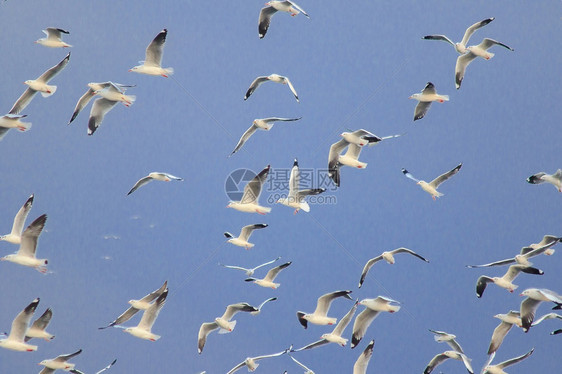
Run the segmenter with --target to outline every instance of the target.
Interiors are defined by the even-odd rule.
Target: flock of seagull
[[[369,327],[382,311],[391,314],[400,311],[400,302],[382,295],[355,301],[347,313],[339,319],[328,315],[332,303],[337,299],[352,300],[352,290],[337,290],[318,296],[314,313],[296,312],[297,320],[306,330],[309,324],[334,326],[332,331],[322,334],[320,339],[296,349],[291,345],[275,353],[246,358],[226,373],[233,373],[244,367],[253,372],[259,365],[258,361],[288,355],[296,365],[310,374],[315,372],[295,358],[292,354],[324,346],[330,343],[346,346],[350,336],[352,349],[358,346],[367,334]],[[523,291],[519,309],[495,315],[501,322],[493,332],[488,351],[488,360],[481,372],[490,374],[505,373],[503,369],[530,357],[535,349],[517,357],[492,366],[492,361],[508,332],[515,326],[528,332],[531,327],[548,319],[562,319],[561,315],[552,312],[536,318],[539,307],[543,304],[550,304],[555,309],[562,309],[562,296],[549,289],[530,288]],[[476,280],[476,296],[481,299],[488,284],[492,283],[512,293],[518,286],[512,283],[519,274],[543,275],[543,271],[533,266],[529,259],[554,254],[554,247],[562,238],[546,234],[541,242],[523,247],[514,257],[481,265],[468,265],[469,268],[484,268],[510,265],[502,277],[483,275]],[[33,268],[42,273],[47,273],[48,260],[36,257],[39,236],[46,225],[47,215],[43,213],[24,229],[34,198],[33,194],[25,202],[15,216],[11,232],[0,237],[0,241],[20,246],[16,253],[3,256],[1,260]],[[155,342],[161,337],[152,332],[152,328],[167,299],[168,287],[166,281],[162,286],[138,300],[129,300],[130,306],[110,323],[98,329],[119,328],[135,337]],[[362,149],[404,134],[380,137],[364,128],[342,133],[340,140],[330,146],[327,172],[335,185],[340,186],[342,165],[365,170],[367,164],[359,160]],[[93,135],[109,111],[119,103],[128,107],[135,102],[136,96],[126,94],[126,90],[134,86],[108,82],[89,83],[87,91],[78,101],[68,124],[72,123],[91,100],[96,97],[90,112],[87,134]],[[38,346],[27,343],[32,339],[52,340],[55,336],[46,331],[53,314],[49,307],[37,320],[30,324],[40,301],[38,297],[16,315],[9,334],[0,341],[0,347],[18,351],[36,351]],[[31,123],[22,122],[23,112],[38,92],[45,98],[57,92],[57,86],[47,84],[66,67],[70,60],[69,52],[61,61],[34,80],[26,80],[27,87],[7,114],[0,118],[0,140],[12,128],[24,131],[31,129]],[[494,56],[488,49],[497,45],[513,51],[511,47],[487,37],[478,45],[468,46],[469,39],[476,31],[492,22],[495,18],[488,18],[470,26],[458,44],[443,35],[427,35],[422,39],[444,41],[451,44],[459,54],[455,70],[455,88],[460,89],[468,65],[479,57],[488,60]],[[257,306],[242,302],[227,305],[223,315],[201,324],[198,336],[198,353],[202,354],[209,335],[216,330],[220,334],[233,332],[236,325],[235,314],[248,312],[255,316],[259,315],[264,305],[278,298],[270,297]],[[227,206],[241,212],[267,214],[272,208],[260,205],[259,198],[272,167],[268,165],[246,184],[240,201],[230,201]],[[146,48],[145,60],[128,71],[167,78],[173,73],[173,68],[163,68],[161,64],[167,29],[162,29]],[[288,195],[276,202],[293,209],[295,214],[301,210],[310,212],[306,197],[325,193],[325,188],[301,189],[299,163],[295,158],[290,174]],[[474,373],[470,359],[452,334],[443,331],[431,330],[437,343],[446,342],[452,349],[438,354],[429,361],[423,373],[429,374],[446,359],[460,360],[469,373]],[[275,290],[281,285],[274,281],[291,265],[292,261],[270,268],[263,278],[254,277],[255,271],[277,262],[278,258],[251,268],[235,265],[218,264],[225,268],[243,271],[247,277],[244,281]],[[304,10],[292,1],[269,1],[259,14],[258,30],[259,38],[264,38],[269,28],[272,17],[279,12],[288,12],[292,17],[300,13],[310,18]],[[434,100],[441,103],[449,100],[449,96],[438,94],[433,83],[428,82],[422,92],[409,97],[418,101],[414,111],[414,121],[424,118]],[[429,183],[415,178],[407,169],[401,169],[404,175],[415,182],[435,200],[444,195],[436,189],[461,170],[462,163],[440,175]],[[359,278],[358,288],[362,287],[371,268],[382,259],[393,265],[397,254],[408,254],[429,264],[426,258],[408,248],[401,247],[381,254],[367,261]],[[294,122],[302,118],[270,117],[256,120],[242,136],[229,157],[238,152],[258,129],[269,131],[275,122]],[[69,360],[80,354],[79,350],[72,353],[41,361],[42,374],[51,373],[59,369],[77,374],[81,373]],[[228,232],[223,233],[229,243],[249,250],[255,246],[249,240],[254,231],[268,228],[264,222],[243,226],[238,237]],[[258,77],[253,81],[244,96],[245,101],[264,83],[271,82],[287,85],[298,103],[300,98],[288,77],[273,74]],[[35,42],[41,45],[53,48],[70,48],[61,38],[69,31],[49,26],[44,32],[48,36]],[[551,183],[562,193],[562,169],[551,175],[542,171],[526,179],[530,184]],[[365,374],[374,348],[375,341],[371,339],[358,357],[353,368],[353,374]],[[152,172],[136,182],[127,195],[152,181],[183,181],[170,173]],[[142,316],[137,326],[127,327],[123,325],[142,310]],[[346,335],[345,330],[353,320],[351,335]],[[96,373],[108,370],[115,361]],[[560,334],[562,329],[552,331],[553,335]],[[355,316],[360,306],[365,308]]]

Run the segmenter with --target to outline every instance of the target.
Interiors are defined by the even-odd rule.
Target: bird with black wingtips
[[[437,101],[441,103],[449,100],[449,95],[442,95],[438,94],[433,83],[428,82],[424,88],[421,93],[416,93],[410,96],[409,99],[414,99],[419,101],[415,108],[414,117],[414,121],[424,118],[430,107],[433,101]]]
[[[256,89],[264,83],[270,81],[275,83],[279,83],[284,85],[288,85],[295,98],[297,102],[300,102],[298,95],[291,82],[288,77],[277,74],[272,74],[268,76],[259,76],[252,82],[245,95],[244,100],[246,100],[253,94]]]

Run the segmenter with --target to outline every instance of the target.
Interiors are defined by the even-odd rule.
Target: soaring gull
[[[146,176],[138,180],[135,184],[127,194],[127,196],[131,194],[139,188],[145,185],[154,180],[169,182],[172,180],[183,181],[183,178],[177,177],[168,173],[158,172],[151,172]]]
[[[161,64],[163,53],[163,51],[167,35],[167,29],[162,29],[146,48],[146,54],[145,61],[140,61],[141,65],[135,66],[128,71],[133,72],[150,75],[166,77],[173,74],[174,70],[173,68],[162,68]]]
[[[385,251],[380,255],[376,257],[369,260],[365,265],[362,272],[358,287],[361,288],[366,276],[371,268],[375,263],[384,259],[386,261],[390,264],[394,264],[395,262],[394,255],[401,253],[406,253],[416,257],[428,263],[430,262],[420,255],[407,248],[401,247],[391,251]]]
[[[488,24],[494,20],[494,16],[475,23],[466,29],[465,33],[461,41],[457,43],[455,43],[445,35],[428,35],[423,37],[422,39],[429,40],[439,40],[444,41],[452,45],[459,54],[465,54],[467,51],[467,45],[470,38],[475,31],[484,26]]]
[[[258,24],[258,33],[260,39],[264,38],[268,30],[271,21],[271,17],[278,11],[288,12],[291,16],[295,16],[301,13],[308,18],[310,18],[308,14],[294,2],[286,0],[288,1],[270,1],[265,3],[266,7],[262,8],[260,12]]]
[[[268,228],[268,224],[259,223],[257,224],[253,224],[242,227],[239,237],[233,237],[235,236],[228,232],[223,233],[225,237],[229,239],[226,241],[237,246],[243,247],[247,250],[255,246],[253,245],[255,244],[247,242],[254,230]],[[251,276],[251,274],[248,275]]]
[[[430,107],[432,102],[435,101],[442,103],[445,101],[449,101],[449,95],[441,95],[437,94],[434,84],[429,81],[424,88],[421,93],[416,93],[410,96],[409,99],[414,99],[419,101],[415,109],[414,117],[414,121],[421,119],[425,116]]]
[[[443,196],[443,193],[437,191],[438,186],[453,176],[458,173],[462,166],[462,163],[461,163],[451,170],[439,176],[430,182],[428,183],[422,180],[417,179],[410,173],[406,169],[402,168],[403,174],[410,179],[414,180],[421,188],[432,196],[433,200],[436,200],[437,197]]]
[[[259,86],[266,82],[270,81],[276,83],[287,84],[294,96],[298,103],[299,101],[298,95],[297,93],[288,77],[283,76],[276,74],[272,74],[268,76],[259,76],[252,82],[245,95],[244,100],[247,100]]]
[[[14,219],[12,228],[10,234],[0,236],[0,241],[6,241],[15,244],[21,244],[21,237],[26,219],[32,207],[34,197],[33,193],[26,201],[17,213]]]

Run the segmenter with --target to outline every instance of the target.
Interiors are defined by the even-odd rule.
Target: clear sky
[[[562,236],[560,194],[550,185],[529,185],[524,179],[539,171],[554,173],[560,166],[561,6],[559,1],[499,1],[299,2],[312,18],[276,13],[265,39],[258,39],[257,20],[264,1],[223,2],[197,1],[7,1],[0,4],[1,111],[6,114],[26,87],[21,82],[36,78],[71,51],[70,63],[51,83],[59,88],[49,99],[37,95],[23,113],[34,126],[26,134],[11,130],[0,144],[1,234],[9,233],[15,213],[32,192],[36,199],[26,224],[45,212],[49,216],[38,246],[38,258],[49,258],[50,275],[8,262],[0,262],[0,331],[8,331],[13,318],[36,297],[42,298],[35,317],[51,306],[54,314],[48,330],[57,336],[52,342],[36,341],[40,350],[29,354],[0,349],[0,373],[38,373],[38,361],[82,348],[84,352],[72,361],[89,374],[118,358],[112,373],[225,373],[248,356],[268,354],[314,342],[331,327],[311,325],[304,331],[295,315],[297,310],[313,312],[318,295],[348,288],[354,298],[390,297],[403,303],[400,312],[378,316],[357,349],[330,345],[294,355],[317,373],[348,373],[371,338],[376,342],[368,373],[421,373],[433,356],[450,348],[434,342],[428,328],[454,333],[478,372],[483,364],[492,332],[499,322],[493,315],[520,308],[518,292],[532,286],[562,292],[560,249],[551,257],[539,256],[532,261],[546,273],[542,276],[523,274],[514,281],[520,287],[512,294],[491,284],[481,300],[475,297],[475,282],[480,275],[501,276],[507,268],[467,269],[465,265],[509,258],[547,234]],[[361,160],[369,164],[365,171],[343,167],[341,188],[325,192],[335,203],[311,205],[311,212],[293,215],[292,209],[266,202],[271,194],[287,191],[264,191],[260,201],[273,209],[266,217],[226,209],[225,179],[234,169],[246,168],[257,172],[270,163],[273,177],[288,171],[297,157],[303,170],[326,169],[329,147],[343,130],[364,128],[380,136],[407,133],[362,151]],[[509,373],[550,372],[557,369],[562,337],[548,335],[561,324],[551,319],[527,332],[512,330],[497,353],[497,363],[535,348],[535,353]],[[118,329],[96,330],[126,310],[128,299],[139,298],[158,288],[165,279],[169,281],[169,297],[152,330],[163,337],[155,343],[134,338]],[[86,136],[89,106],[67,127],[75,104],[90,82],[110,81],[138,85],[126,92],[138,96],[131,108],[116,105],[93,136]],[[491,16],[496,20],[473,34],[471,45],[489,36],[515,49],[493,48],[494,59],[474,61],[468,68],[460,91],[454,85],[455,50],[444,42],[421,40],[426,34],[444,34],[458,42],[469,25]],[[235,330],[227,335],[210,334],[202,355],[196,353],[199,326],[221,315],[228,304],[244,301],[256,305],[272,295],[279,299],[265,306],[260,316],[239,313]],[[282,286],[275,291],[244,282],[245,274],[217,266],[218,262],[249,267],[277,258],[294,262],[276,278]],[[146,46],[163,27],[169,29],[162,65],[176,70],[169,79],[127,72],[143,58]],[[439,188],[445,195],[435,201],[399,171],[404,167],[420,179],[430,180],[463,161],[461,172]],[[360,290],[356,287],[365,261],[402,245],[429,259],[430,264],[399,254],[395,265],[376,263]],[[451,101],[433,104],[426,117],[413,123],[415,102],[407,97],[422,90],[429,80]],[[270,132],[257,132],[236,155],[226,158],[254,118],[303,117],[301,121],[276,124]],[[254,249],[248,250],[225,243],[224,230],[237,234],[243,225],[266,222],[270,227],[253,234]],[[243,97],[254,77],[273,73],[289,76],[301,100],[297,104],[287,87],[268,82],[244,102]],[[50,25],[71,31],[63,37],[71,49],[51,49],[33,43]],[[184,182],[154,182],[126,197],[134,182],[155,170],[183,177]],[[260,373],[303,372],[287,356],[261,361]],[[335,300],[329,314],[340,319],[353,304],[348,300]],[[461,362],[446,362],[435,371],[464,372]],[[17,245],[0,243],[1,256],[17,251]],[[542,304],[539,316],[551,309]],[[126,325],[138,324],[138,315]],[[351,338],[351,324],[344,335]]]

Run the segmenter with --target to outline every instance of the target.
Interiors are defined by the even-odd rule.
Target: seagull
[[[248,241],[253,231],[258,229],[262,229],[268,227],[268,224],[258,223],[260,224],[255,224],[244,226],[241,230],[239,237],[234,237],[231,233],[227,232],[223,233],[225,237],[229,239],[226,241],[237,246],[243,247],[248,250],[253,247],[254,247],[254,243],[249,243]],[[253,273],[248,275],[250,276],[254,273]],[[254,270],[257,268],[253,269]]]
[[[268,76],[259,76],[252,82],[245,95],[244,100],[247,100],[259,86],[265,82],[269,81],[277,83],[286,84],[288,85],[298,103],[299,101],[298,95],[288,77],[286,77],[276,74],[272,74]]]
[[[132,318],[139,310],[146,310],[152,305],[151,303],[155,300],[167,290],[167,281],[165,281],[163,285],[158,289],[150,293],[139,300],[132,299],[128,302],[131,306],[124,312],[108,325],[103,327],[97,329],[105,329],[116,325],[120,325],[125,322]]]
[[[456,88],[459,89],[463,80],[467,66],[475,59],[478,57],[481,57],[487,60],[491,59],[495,55],[486,50],[495,45],[498,45],[510,50],[513,51],[512,48],[504,44],[489,38],[485,38],[479,45],[466,47],[468,52],[458,57],[457,60],[455,70],[455,80]]]
[[[557,329],[559,330],[555,330],[550,333],[550,335],[557,335],[562,333],[562,329]]]
[[[127,104],[124,100],[115,100],[118,101],[122,101],[124,105],[128,106],[135,100],[135,96],[131,95],[132,96],[124,95],[127,88],[134,87],[136,86],[132,85],[125,85],[108,81],[108,82],[95,83],[95,82],[88,83],[89,88],[84,95],[81,96],[76,105],[73,113],[68,125],[70,125],[86,105],[91,101],[94,96],[102,91],[106,88],[110,86],[114,86],[123,95],[123,99],[127,99],[127,101],[131,103]]]
[[[439,176],[430,182],[428,183],[422,180],[417,179],[410,173],[406,169],[402,168],[402,172],[406,177],[415,181],[421,188],[432,196],[433,200],[436,200],[436,197],[440,197],[444,195],[436,189],[444,182],[456,174],[462,168],[462,163],[461,163],[451,170]]]
[[[449,95],[441,95],[437,94],[434,84],[429,81],[424,88],[421,93],[416,93],[410,96],[409,99],[414,99],[419,101],[415,109],[414,117],[414,121],[421,119],[425,116],[430,107],[432,102],[435,101],[442,103],[445,101],[449,101]]]
[[[371,340],[370,342],[363,352],[358,358],[354,365],[353,370],[353,374],[366,374],[366,372],[368,365],[373,353],[374,344],[374,340]]]
[[[357,317],[354,322],[351,349],[355,348],[363,338],[368,328],[374,319],[378,316],[380,312],[385,312],[394,313],[400,310],[400,306],[392,304],[399,303],[399,302],[383,296],[378,296],[377,298],[371,299],[363,299],[358,303],[366,307]]]
[[[511,329],[515,325],[522,328],[522,322],[520,316],[520,312],[511,310],[506,314],[496,314],[494,317],[501,320],[500,324],[494,329],[491,339],[487,354],[489,355],[494,354],[498,350],[507,334]]]
[[[436,342],[440,343],[444,342],[448,344],[452,349],[456,351],[464,354],[464,352],[461,347],[459,343],[455,340],[456,336],[452,334],[447,333],[443,331],[438,331],[429,329],[429,331],[433,333],[434,334],[434,338]]]
[[[147,340],[154,341],[158,340],[161,337],[152,333],[151,329],[160,311],[164,305],[168,294],[168,289],[166,288],[162,294],[158,296],[154,303],[151,304],[150,307],[143,311],[143,315],[138,325],[134,327],[129,327],[124,329],[124,331],[136,337]]]
[[[476,293],[478,298],[481,298],[488,283],[493,283],[500,287],[507,289],[511,294],[518,286],[513,284],[512,281],[518,276],[520,272],[537,275],[542,275],[545,273],[541,270],[533,267],[522,265],[511,265],[506,273],[501,277],[496,277],[480,276],[477,281],[476,288]]]
[[[14,219],[12,229],[9,234],[0,236],[0,241],[6,241],[10,243],[17,244],[21,244],[21,237],[25,221],[32,207],[34,197],[33,193],[26,201],[17,213]]]
[[[525,354],[502,362],[496,365],[490,365],[490,364],[494,357],[496,353],[493,353],[483,370],[482,374],[508,374],[502,370],[506,367],[510,366],[524,360],[532,354],[534,350],[534,348]]]
[[[139,188],[154,180],[169,182],[172,180],[183,181],[183,178],[177,177],[167,173],[157,172],[151,172],[146,176],[138,180],[135,184],[127,194],[128,196]]]
[[[353,291],[347,290],[340,291],[336,291],[329,293],[325,294],[318,298],[316,308],[314,312],[309,314],[299,311],[297,313],[298,320],[306,330],[308,326],[308,322],[319,325],[332,325],[337,322],[337,318],[328,317],[327,314],[333,300],[339,297],[343,297],[352,300],[352,298],[348,295]]]
[[[408,248],[401,247],[391,251],[385,251],[380,255],[376,257],[369,260],[365,265],[362,272],[358,287],[361,288],[362,285],[371,267],[377,262],[384,259],[386,261],[390,264],[394,264],[395,262],[394,255],[401,253],[406,253],[414,256],[428,263],[430,262],[423,257]]]
[[[244,366],[246,366],[247,367],[249,372],[252,372],[256,370],[256,368],[260,365],[256,362],[264,358],[277,357],[287,353],[292,349],[290,348],[280,352],[272,354],[259,356],[255,357],[247,357],[244,361],[240,363],[230,370],[227,374],[231,374],[237,371]]]
[[[269,270],[265,277],[261,279],[257,279],[252,277],[245,279],[246,282],[252,282],[260,286],[276,289],[281,285],[273,282],[277,276],[280,271],[288,267],[293,262],[287,262],[283,264],[273,268]]]
[[[115,358],[109,365],[105,367],[101,370],[96,372],[95,374],[99,374],[109,369],[115,364],[117,360]],[[75,369],[71,369],[70,372],[70,373],[75,374],[84,374],[84,373],[80,371]]]
[[[294,214],[298,213],[301,209],[306,212],[310,212],[310,206],[305,200],[306,196],[315,195],[325,192],[325,188],[321,188],[309,189],[300,190],[300,175],[298,162],[295,158],[293,166],[291,170],[289,182],[289,193],[287,197],[278,199],[277,202],[294,209]]]
[[[214,322],[203,323],[199,329],[198,338],[198,353],[201,354],[207,339],[208,334],[213,331],[220,328],[219,334],[222,334],[232,332],[236,325],[236,321],[229,321],[237,312],[255,312],[259,310],[245,302],[240,302],[242,303],[231,304],[227,306],[224,314],[220,317],[215,318]]]
[[[36,41],[35,43],[48,47],[55,48],[61,48],[72,47],[72,46],[62,41],[62,34],[69,34],[69,31],[64,30],[59,28],[49,27],[42,31],[48,36],[46,38],[42,38]]]
[[[466,29],[465,33],[461,42],[455,43],[450,39],[444,35],[429,35],[422,37],[422,39],[429,40],[439,40],[444,41],[451,44],[459,54],[464,54],[468,51],[467,48],[467,44],[470,38],[475,31],[484,26],[488,24],[494,20],[494,17],[491,17],[478,22]]]
[[[28,116],[26,115],[22,115],[6,114],[0,118],[0,139],[1,141],[10,129],[15,128],[22,132],[28,131],[31,127],[33,123],[27,122],[23,122],[19,120]]]
[[[218,264],[226,268],[241,270],[245,272],[247,276],[251,277],[257,269],[270,264],[280,259],[282,257],[278,257],[275,259],[267,262],[250,269],[237,266]]]
[[[24,338],[29,326],[29,323],[39,303],[40,299],[36,298],[21,312],[15,318],[12,323],[10,333],[6,339],[0,339],[0,347],[17,351],[36,351],[38,347],[33,345],[30,345],[24,342]]]
[[[553,291],[546,289],[529,288],[523,291],[519,296],[527,296],[527,298],[522,301],[520,307],[520,311],[522,323],[522,328],[526,333],[532,325],[537,309],[541,302],[545,301],[549,302],[553,302],[559,305],[562,304],[562,296]]]
[[[523,247],[518,255],[512,258],[507,259],[481,265],[467,265],[468,268],[479,268],[486,267],[499,266],[516,263],[522,265],[527,266],[531,266],[532,264],[528,259],[532,257],[537,256],[543,253],[547,254],[546,251],[560,241],[556,240],[543,246],[534,248],[530,247]]]
[[[128,71],[144,74],[166,77],[173,74],[174,70],[173,68],[162,68],[161,64],[164,46],[167,34],[167,29],[162,29],[148,46],[146,49],[146,54],[145,61],[140,61],[141,65],[135,66]]]
[[[305,370],[304,374],[314,374],[316,373],[309,368],[294,358],[293,356],[289,354],[289,355],[293,361],[299,365],[299,366]]]
[[[264,38],[268,30],[271,21],[271,17],[278,11],[282,11],[287,12],[291,14],[291,16],[295,16],[301,13],[310,19],[309,15],[301,8],[294,2],[290,1],[270,1],[265,4],[267,7],[262,8],[260,12],[258,26],[258,33],[260,39]]]
[[[439,365],[446,360],[451,358],[457,360],[462,361],[469,373],[473,374],[473,370],[470,362],[471,360],[465,355],[459,352],[455,351],[446,351],[437,355],[432,359],[424,370],[424,374],[428,374],[432,372],[435,367]]]
[[[531,184],[539,184],[545,182],[552,183],[550,184],[554,185],[559,192],[562,192],[562,169],[558,169],[554,174],[548,174],[544,172],[540,172],[533,175],[527,178],[527,182]]]
[[[41,338],[47,341],[53,340],[55,336],[49,333],[45,330],[49,323],[52,317],[52,311],[49,307],[38,319],[34,321],[27,331],[25,335],[24,341],[27,342],[34,338]]]
[[[555,313],[552,312],[545,315],[534,321],[531,325],[532,326],[538,325],[538,324],[547,319],[562,319],[562,315]]]
[[[334,146],[334,153],[331,152],[329,156],[329,167],[334,168],[333,164],[337,161],[337,169],[341,165],[362,169],[366,168],[368,164],[358,160],[363,146],[367,145],[372,146],[383,140],[398,137],[403,134],[400,134],[382,137],[375,135],[364,129],[360,129],[352,132],[344,132],[340,135],[347,143],[343,142]],[[349,146],[345,154],[341,155],[341,153],[345,146]]]
[[[136,95],[126,95],[124,90],[121,85],[117,85],[111,82],[108,82],[98,89],[98,83],[89,83],[90,88],[94,90],[94,93],[108,100],[112,101],[121,102],[127,107],[133,104],[136,99]]]
[[[243,195],[241,201],[230,201],[226,208],[233,208],[239,211],[251,213],[255,212],[262,215],[270,212],[272,208],[260,206],[258,200],[261,193],[263,183],[266,181],[270,169],[270,165],[268,165],[259,173],[245,186]]]
[[[339,322],[331,333],[328,333],[321,335],[321,339],[296,350],[294,352],[311,349],[330,343],[335,343],[341,345],[343,348],[347,343],[348,339],[342,337],[343,332],[347,326],[351,321],[357,309],[358,303],[359,302],[355,302],[353,306]]]
[[[75,352],[70,354],[60,355],[53,359],[48,359],[42,361],[38,364],[46,367],[38,374],[48,374],[52,373],[58,369],[63,369],[61,370],[69,371],[75,367],[75,364],[66,362],[69,360],[78,355],[83,351],[80,349]]]
[[[303,117],[295,118],[287,118],[271,117],[269,118],[259,119],[255,119],[250,127],[244,133],[238,142],[235,148],[228,157],[232,156],[235,153],[242,148],[245,143],[258,129],[268,131],[272,128],[275,122],[287,122],[300,120]]]
[[[260,314],[262,307],[267,303],[271,301],[273,301],[277,300],[277,297],[273,297],[269,298],[264,301],[258,306],[256,311],[251,311],[250,314],[255,316],[256,315]]]
[[[16,253],[0,258],[1,261],[10,261],[21,265],[35,268],[38,271],[46,274],[48,261],[47,259],[36,259],[36,253],[38,238],[44,227],[47,217],[45,213],[32,222],[25,230],[22,234],[20,247]]]
[[[23,83],[29,86],[13,105],[9,112],[11,114],[17,115],[27,107],[37,92],[40,92],[43,97],[48,97],[55,93],[57,86],[46,84],[65,68],[69,61],[70,57],[70,52],[58,64],[50,68],[35,80],[27,80]]]

